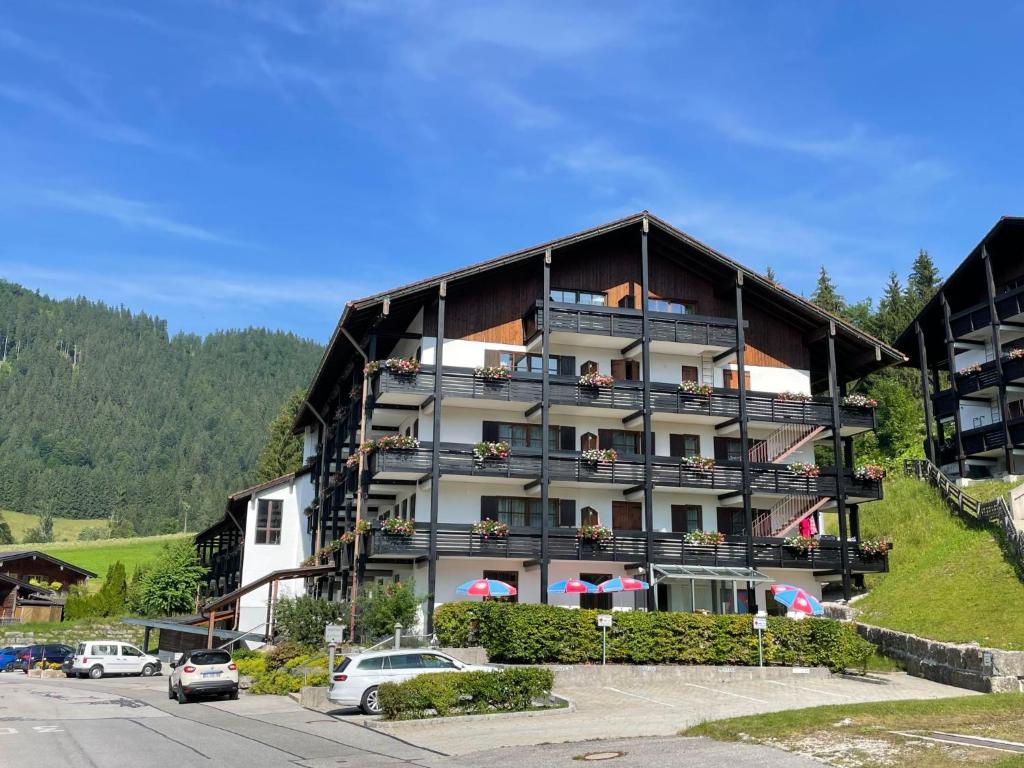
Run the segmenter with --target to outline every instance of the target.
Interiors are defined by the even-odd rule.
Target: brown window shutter
[[[751,388],[751,381],[749,372],[745,371],[744,374],[744,388],[749,391]]]
[[[672,457],[683,457],[685,454],[685,444],[684,435],[670,434],[670,448],[669,455]]]
[[[714,457],[717,462],[724,462],[728,460],[728,447],[730,438],[716,436],[713,440],[714,442]]]
[[[687,521],[688,505],[671,505],[671,528],[672,532],[687,532]]]
[[[558,373],[561,375],[573,375],[575,370],[575,356],[560,356],[558,359]]]
[[[737,381],[736,372],[731,369],[723,369],[723,387],[730,389],[737,389]]]
[[[640,365],[639,361],[631,360],[626,362],[626,379],[632,381],[637,381],[641,379],[640,370]]]
[[[681,381],[686,381],[697,382],[699,373],[697,366],[683,365],[681,368]]]
[[[570,427],[559,427],[559,450],[570,451],[575,450],[575,427],[568,426]]]
[[[594,450],[598,448],[598,441],[597,436],[592,433],[588,432],[581,435],[580,442],[580,450],[583,451]]]
[[[496,520],[498,517],[497,513],[498,497],[490,496],[481,496],[481,507],[480,520]]]
[[[418,439],[419,436],[419,419],[417,418],[413,423],[413,436]]]
[[[486,349],[484,352],[484,365],[490,367],[498,366],[500,363],[501,351],[496,349]]]
[[[559,527],[568,528],[576,527],[576,502],[572,499],[563,499],[558,501],[558,523]]]
[[[628,378],[626,369],[627,367],[627,361],[623,359],[613,359],[611,362],[611,376],[617,380],[625,380]]]
[[[499,422],[485,421],[482,424],[482,440],[490,442],[499,440]]]
[[[598,434],[598,448],[603,449],[608,449],[612,447],[612,442],[613,434],[612,430],[604,429],[599,429]]]
[[[587,361],[580,365],[580,375],[585,375],[591,373],[598,373],[598,366],[596,362],[592,361]]]

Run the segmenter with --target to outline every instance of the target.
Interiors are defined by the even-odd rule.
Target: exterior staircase
[[[763,441],[756,443],[749,451],[749,458],[752,463],[779,463],[789,456],[814,439],[826,429],[824,426],[816,426],[801,424],[785,424],[770,435]]]
[[[782,537],[796,527],[800,522],[814,513],[829,501],[829,497],[822,497],[805,494],[793,494],[785,497],[772,506],[768,512],[757,518],[754,522],[754,536],[759,538]]]

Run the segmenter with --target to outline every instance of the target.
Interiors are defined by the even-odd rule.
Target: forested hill
[[[0,508],[28,512],[50,511],[54,516],[128,519],[140,535],[181,530],[186,513],[191,531],[221,515],[226,494],[249,483],[271,420],[292,391],[308,384],[323,348],[292,334],[256,329],[213,333],[204,338],[182,334],[169,337],[164,320],[82,299],[56,301],[0,279]]]

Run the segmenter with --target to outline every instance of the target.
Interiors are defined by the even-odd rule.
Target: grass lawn
[[[810,755],[834,765],[851,766],[895,765],[932,768],[977,764],[989,766],[1024,766],[1024,757],[994,750],[935,744],[897,735],[891,731],[926,734],[935,731],[1021,742],[1024,731],[1024,697],[1019,694],[993,694],[937,700],[888,702],[851,705],[837,705],[787,711],[704,723],[682,732],[687,736],[705,736],[723,741],[755,741]]]
[[[84,528],[97,527],[107,530],[108,521],[104,519],[77,519],[54,517],[54,536],[56,541],[65,541],[72,542],[77,541],[79,535]],[[20,543],[29,529],[37,526],[39,519],[37,515],[4,510],[0,510],[0,515],[8,522],[15,540]]]
[[[994,499],[1000,496],[1008,497],[1009,491],[1021,484],[1020,482],[1010,482],[995,480],[989,480],[973,483],[965,488],[967,494],[981,501],[985,501]]]
[[[885,500],[861,506],[862,530],[864,536],[884,536],[893,541],[889,574],[868,577],[869,594],[855,603],[862,621],[943,641],[970,642],[1007,649],[1024,650],[1024,612],[1015,608],[1024,604],[1024,586],[996,541],[993,528],[965,523],[951,514],[933,487],[915,479],[893,477],[885,482]]]
[[[102,541],[30,545],[36,549],[98,574],[98,578],[89,580],[90,590],[99,590],[109,565],[119,560],[124,564],[129,579],[136,566],[153,560],[158,554],[165,543],[181,538],[184,534],[174,534],[161,536],[106,540]],[[0,549],[16,550],[23,549],[24,544]]]

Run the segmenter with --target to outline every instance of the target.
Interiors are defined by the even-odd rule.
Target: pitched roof
[[[904,362],[905,358],[901,352],[825,310],[803,297],[788,290],[717,251],[647,211],[641,211],[616,220],[467,266],[430,277],[362,298],[349,301],[345,307],[308,388],[307,404],[317,397],[327,363],[335,355],[338,344],[351,345],[343,337],[342,329],[355,316],[384,302],[410,296],[438,286],[443,282],[452,282],[539,256],[549,249],[561,248],[627,227],[639,225],[644,220],[723,266],[740,273],[753,285],[774,293],[792,308],[825,322],[834,322],[838,331],[866,345],[878,348],[881,355],[890,359],[886,365]],[[294,424],[296,431],[308,421],[308,406],[300,411]]]
[[[37,550],[23,550],[25,551],[0,552],[0,571],[2,571],[6,563],[27,558],[40,558],[48,561],[64,569],[68,569],[81,574],[87,577],[96,577],[98,574]]]

